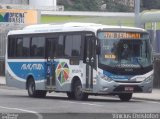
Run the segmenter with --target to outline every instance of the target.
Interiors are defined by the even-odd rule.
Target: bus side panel
[[[29,76],[32,76],[35,82],[36,86],[36,90],[45,90],[45,86],[46,72],[46,63],[44,62],[18,62],[12,61],[14,62],[10,61],[12,62],[8,62],[6,67],[7,69],[6,75],[7,81],[7,85],[13,86],[12,85],[15,87],[26,89],[26,81]]]
[[[83,73],[83,68],[80,66],[81,62],[80,64],[72,65],[71,65],[69,60],[67,59],[55,59],[56,64],[55,71],[56,87],[56,91],[63,91],[68,92],[66,91],[71,91],[71,87],[72,81],[74,78],[74,77],[79,78],[79,81],[80,79],[83,85],[82,77],[84,76]]]
[[[46,90],[45,85],[46,87],[46,80],[41,80],[43,81],[35,81],[36,86],[36,90]]]
[[[14,77],[13,77],[8,73],[6,73],[6,85],[10,87],[14,87],[22,89],[27,89],[25,88],[26,86],[26,82],[22,82],[14,79]]]
[[[6,85],[12,87],[14,87],[22,89],[26,89],[26,81],[24,80],[20,80],[22,79],[17,80],[17,76],[14,74],[6,62]]]
[[[55,66],[55,73],[56,87],[56,91],[70,91],[71,89],[71,79],[72,77],[70,75],[71,72],[70,71],[69,60],[67,59],[55,59],[54,61],[56,65]]]

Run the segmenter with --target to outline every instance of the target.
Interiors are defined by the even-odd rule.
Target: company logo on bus
[[[42,64],[23,64],[21,68],[23,70],[31,70],[29,71],[34,70],[43,70],[44,68]]]
[[[62,62],[58,64],[56,71],[56,75],[60,83],[62,84],[68,80],[69,76],[69,68],[67,63],[63,62]]]

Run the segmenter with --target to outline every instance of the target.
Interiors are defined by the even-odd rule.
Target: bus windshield
[[[99,57],[99,63],[103,65],[106,65],[111,67],[130,68],[143,68],[151,65],[151,57],[150,52],[151,52],[149,43],[149,39],[135,39],[113,38],[108,39],[103,37],[100,37],[102,35],[99,35],[100,45],[101,49],[100,52],[101,50]]]

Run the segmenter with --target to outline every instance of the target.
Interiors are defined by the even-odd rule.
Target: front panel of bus
[[[125,91],[134,92],[151,92],[152,88],[152,79],[153,71],[151,57],[151,46],[149,38],[149,35],[145,32],[134,32],[130,31],[125,32],[117,31],[112,32],[104,31],[99,31],[98,34],[99,49],[100,51],[98,57],[98,65],[100,77],[99,78],[104,81],[101,81],[102,88],[101,91],[108,91],[112,93],[117,92],[127,92]]]

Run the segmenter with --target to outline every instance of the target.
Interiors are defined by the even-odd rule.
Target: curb
[[[0,86],[6,86],[6,84],[0,84]]]
[[[155,101],[160,102],[160,99],[154,99],[144,98],[136,97],[132,97],[132,99],[140,100],[151,101]]]

